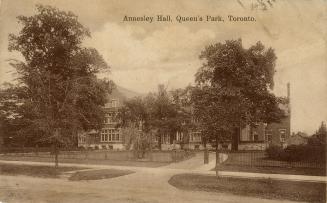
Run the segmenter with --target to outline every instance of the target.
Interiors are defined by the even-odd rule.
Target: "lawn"
[[[269,199],[277,199],[282,200],[284,199],[296,201],[323,202],[326,202],[326,184],[324,183],[301,182],[277,180],[265,179],[250,179],[240,178],[222,177],[218,179],[214,176],[207,175],[185,174],[180,174],[172,177],[169,181],[170,184],[180,189],[196,191],[203,191],[223,193],[229,193],[239,195],[258,197]]]
[[[102,169],[100,170],[81,171],[79,171],[74,173],[74,174],[68,179],[73,181],[86,180],[93,180],[106,179],[113,178],[121,176],[128,175],[134,173],[133,171],[127,170],[109,169]]]
[[[123,161],[117,160],[106,160],[86,159],[82,159],[63,158],[59,159],[59,166],[61,162],[62,163],[69,163],[86,164],[107,165],[126,166],[145,167],[154,168],[167,165],[170,163],[166,162],[155,162],[145,161],[121,160]],[[52,162],[54,161],[53,157],[30,157],[20,156],[22,157],[16,156],[12,156],[0,155],[0,160],[22,161],[46,162]]]
[[[36,177],[49,178],[58,178],[60,174],[64,173],[65,172],[79,170],[85,169],[86,168],[78,167],[60,167],[56,169],[52,166],[34,166],[26,165],[6,164],[0,164],[0,175],[23,175]]]

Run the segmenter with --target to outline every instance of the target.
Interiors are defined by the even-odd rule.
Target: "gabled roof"
[[[116,88],[115,87],[109,95],[108,93],[108,103],[109,103],[113,100],[117,100],[119,102],[119,106],[126,100],[134,97],[143,96],[142,94],[134,92],[125,88],[121,87],[117,85]]]

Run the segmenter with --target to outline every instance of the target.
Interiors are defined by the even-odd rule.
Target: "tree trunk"
[[[35,151],[36,149],[35,153],[36,151],[36,155],[38,155],[39,149],[39,147],[37,143],[36,146]]]
[[[205,136],[203,140],[204,148],[204,164],[208,164],[209,162],[209,155],[208,150],[206,146],[206,140]]]
[[[204,164],[208,164],[209,162],[209,155],[208,150],[206,147],[204,150]]]
[[[219,177],[218,168],[219,162],[219,158],[218,143],[218,133],[216,136],[216,166],[215,167],[216,175],[217,179]]]
[[[161,140],[162,136],[160,132],[159,136],[158,143],[159,150],[162,150],[162,146],[160,145],[162,145]]]
[[[153,139],[153,135],[151,131],[150,132],[150,138],[149,147],[149,151],[150,161],[154,160],[153,159],[152,154],[152,149]]]
[[[59,165],[58,160],[58,156],[59,152],[58,147],[56,142],[54,151],[55,157],[55,168],[57,169]]]

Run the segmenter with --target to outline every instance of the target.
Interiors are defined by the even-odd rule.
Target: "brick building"
[[[238,131],[232,138],[231,142],[221,143],[219,144],[219,148],[224,148],[232,150],[264,150],[271,145],[277,145],[286,147],[291,133],[290,128],[291,111],[290,108],[290,86],[288,83],[287,88],[287,98],[280,104],[280,108],[284,110],[286,115],[279,123],[263,124],[265,123],[258,123],[256,127],[252,127],[248,126]],[[106,113],[104,122],[104,126],[100,132],[94,130],[87,132],[80,132],[78,138],[78,146],[87,148],[89,147],[103,149],[125,149],[126,145],[122,129],[116,127],[117,120],[115,120],[115,116],[122,105],[124,100],[139,95],[131,94],[128,90],[119,88],[114,90],[109,97],[109,102],[104,106]],[[202,137],[200,131],[189,130],[187,133],[177,132],[173,135],[163,135],[161,138],[161,146],[163,150],[182,149],[203,149],[204,147]],[[153,140],[154,147],[158,142],[156,136]],[[211,144],[207,144],[207,148],[211,148]]]
[[[239,139],[237,140],[236,147],[235,145],[231,147],[235,150],[264,150],[271,145],[275,145],[279,146],[286,147],[291,134],[291,117],[290,94],[290,85],[288,82],[287,87],[287,98],[282,101],[279,106],[285,113],[286,117],[282,119],[279,123],[272,123],[268,124],[260,123],[255,127],[251,127],[247,126],[246,128],[242,129],[239,135]]]
[[[109,149],[124,149],[124,137],[121,128],[117,128],[117,119],[115,118],[118,112],[118,110],[122,105],[124,100],[130,97],[136,96],[135,93],[130,92],[127,90],[119,87],[113,90],[111,94],[108,97],[108,101],[104,107],[105,114],[104,125],[100,132],[95,130],[92,130],[88,132],[79,132],[78,139],[78,147],[90,148]]]

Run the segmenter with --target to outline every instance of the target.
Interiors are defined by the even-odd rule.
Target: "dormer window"
[[[110,100],[107,104],[106,102],[105,106],[107,108],[115,108],[119,106],[119,101],[115,99]]]
[[[112,99],[111,102],[111,107],[115,107],[113,108],[118,107],[118,100],[114,99]]]

